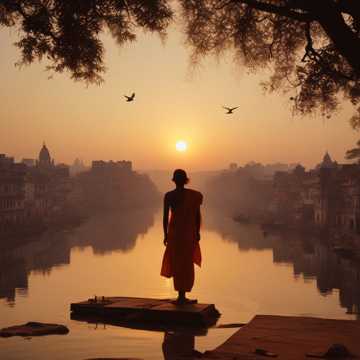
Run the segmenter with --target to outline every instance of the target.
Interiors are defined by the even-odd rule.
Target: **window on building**
[[[355,224],[354,219],[350,219],[349,226],[350,224],[350,229],[353,230],[355,226]]]

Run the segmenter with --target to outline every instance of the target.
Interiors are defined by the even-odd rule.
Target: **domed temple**
[[[317,170],[322,169],[336,169],[338,166],[337,162],[332,160],[331,157],[327,151],[326,152],[321,163],[319,163],[316,167]]]
[[[46,167],[46,168],[54,166],[54,160],[51,159],[50,153],[48,149],[44,143],[39,153],[39,157],[38,162],[39,167]]]

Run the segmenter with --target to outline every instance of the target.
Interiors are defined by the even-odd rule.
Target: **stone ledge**
[[[24,324],[1,329],[0,332],[0,337],[7,337],[18,336],[29,337],[34,336],[55,335],[64,335],[69,333],[69,329],[63,325],[53,324],[49,324],[37,322],[29,322]]]

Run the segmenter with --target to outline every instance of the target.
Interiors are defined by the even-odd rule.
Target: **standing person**
[[[174,190],[165,194],[164,201],[163,223],[164,235],[164,244],[166,248],[163,259],[161,271],[161,275],[169,278],[173,277],[174,287],[178,293],[177,304],[195,303],[197,300],[190,300],[186,298],[186,292],[191,292],[194,282],[194,263],[201,267],[201,253],[199,244],[200,238],[201,215],[200,208],[203,198],[202,193],[185,187],[189,180],[185,171],[181,169],[174,170],[173,179],[176,186]]]

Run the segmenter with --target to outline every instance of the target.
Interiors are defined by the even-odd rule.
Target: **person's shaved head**
[[[182,186],[188,183],[189,181],[189,179],[185,170],[181,169],[176,169],[173,174],[173,178],[172,179],[175,183],[177,185],[182,185]]]

